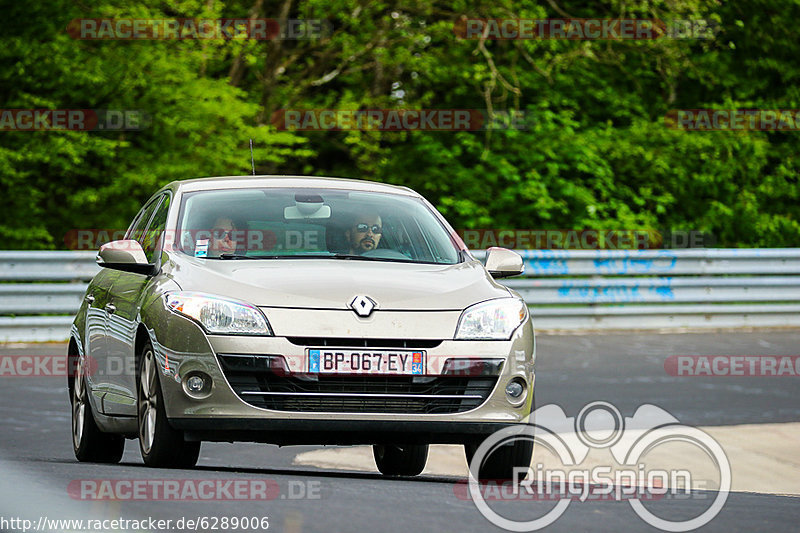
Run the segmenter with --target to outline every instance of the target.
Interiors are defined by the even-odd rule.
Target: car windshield
[[[238,188],[185,193],[179,213],[177,249],[183,253],[197,257],[221,260],[247,259],[324,258],[445,264],[454,264],[460,262],[460,253],[447,228],[421,199],[402,195],[333,189],[286,188]]]

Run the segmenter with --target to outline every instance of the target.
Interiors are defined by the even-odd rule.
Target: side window
[[[142,237],[153,212],[157,206],[161,198],[160,196],[159,196],[145,206],[131,228],[126,238],[136,240],[141,244],[142,242]]]
[[[159,239],[165,228],[170,202],[170,196],[165,194],[162,201],[155,212],[151,222],[141,241],[142,247],[147,257],[148,263],[153,263],[154,253]]]
[[[145,208],[143,207],[137,213],[127,229],[124,238],[126,240],[133,238],[131,236],[134,230],[137,226],[139,221],[144,213]]]

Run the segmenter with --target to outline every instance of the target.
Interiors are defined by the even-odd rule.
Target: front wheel
[[[96,424],[89,400],[84,368],[85,363],[82,357],[78,360],[72,394],[72,432],[73,448],[75,456],[80,462],[117,463],[121,460],[124,450],[124,436],[102,432]]]
[[[483,458],[483,462],[479,467],[479,480],[507,480],[512,479],[515,468],[525,468],[530,467],[533,455],[534,442],[530,440],[520,439],[510,444],[503,445],[492,451],[488,456]],[[471,464],[479,444],[464,444],[465,452],[468,465]]]
[[[426,466],[428,454],[428,444],[419,445],[416,444],[412,445],[373,445],[373,453],[377,467],[381,473],[387,476],[415,476],[420,474]]]
[[[157,368],[157,364],[152,346],[149,342],[142,351],[137,391],[137,408],[140,451],[145,464],[153,467],[176,468],[192,468],[199,458],[200,442],[188,442],[184,440],[183,432],[174,429],[168,424]]]

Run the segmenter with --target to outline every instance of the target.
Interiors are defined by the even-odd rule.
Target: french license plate
[[[376,350],[312,349],[308,349],[309,373],[350,374],[378,374],[401,375],[423,375],[425,371],[425,351]]]

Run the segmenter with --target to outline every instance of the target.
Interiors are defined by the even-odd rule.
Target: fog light
[[[210,395],[212,387],[212,381],[211,377],[204,373],[199,371],[191,371],[184,376],[182,384],[185,393],[189,396],[195,399],[202,399],[207,397]]]
[[[524,389],[523,385],[517,381],[510,381],[506,388],[506,393],[511,397],[516,399],[523,393]]]
[[[521,378],[516,377],[509,381],[505,388],[506,395],[509,402],[516,405],[520,404],[524,401],[526,394],[526,382]]]
[[[200,393],[204,387],[204,381],[199,375],[195,375],[187,378],[187,387],[190,392],[196,393]]]

